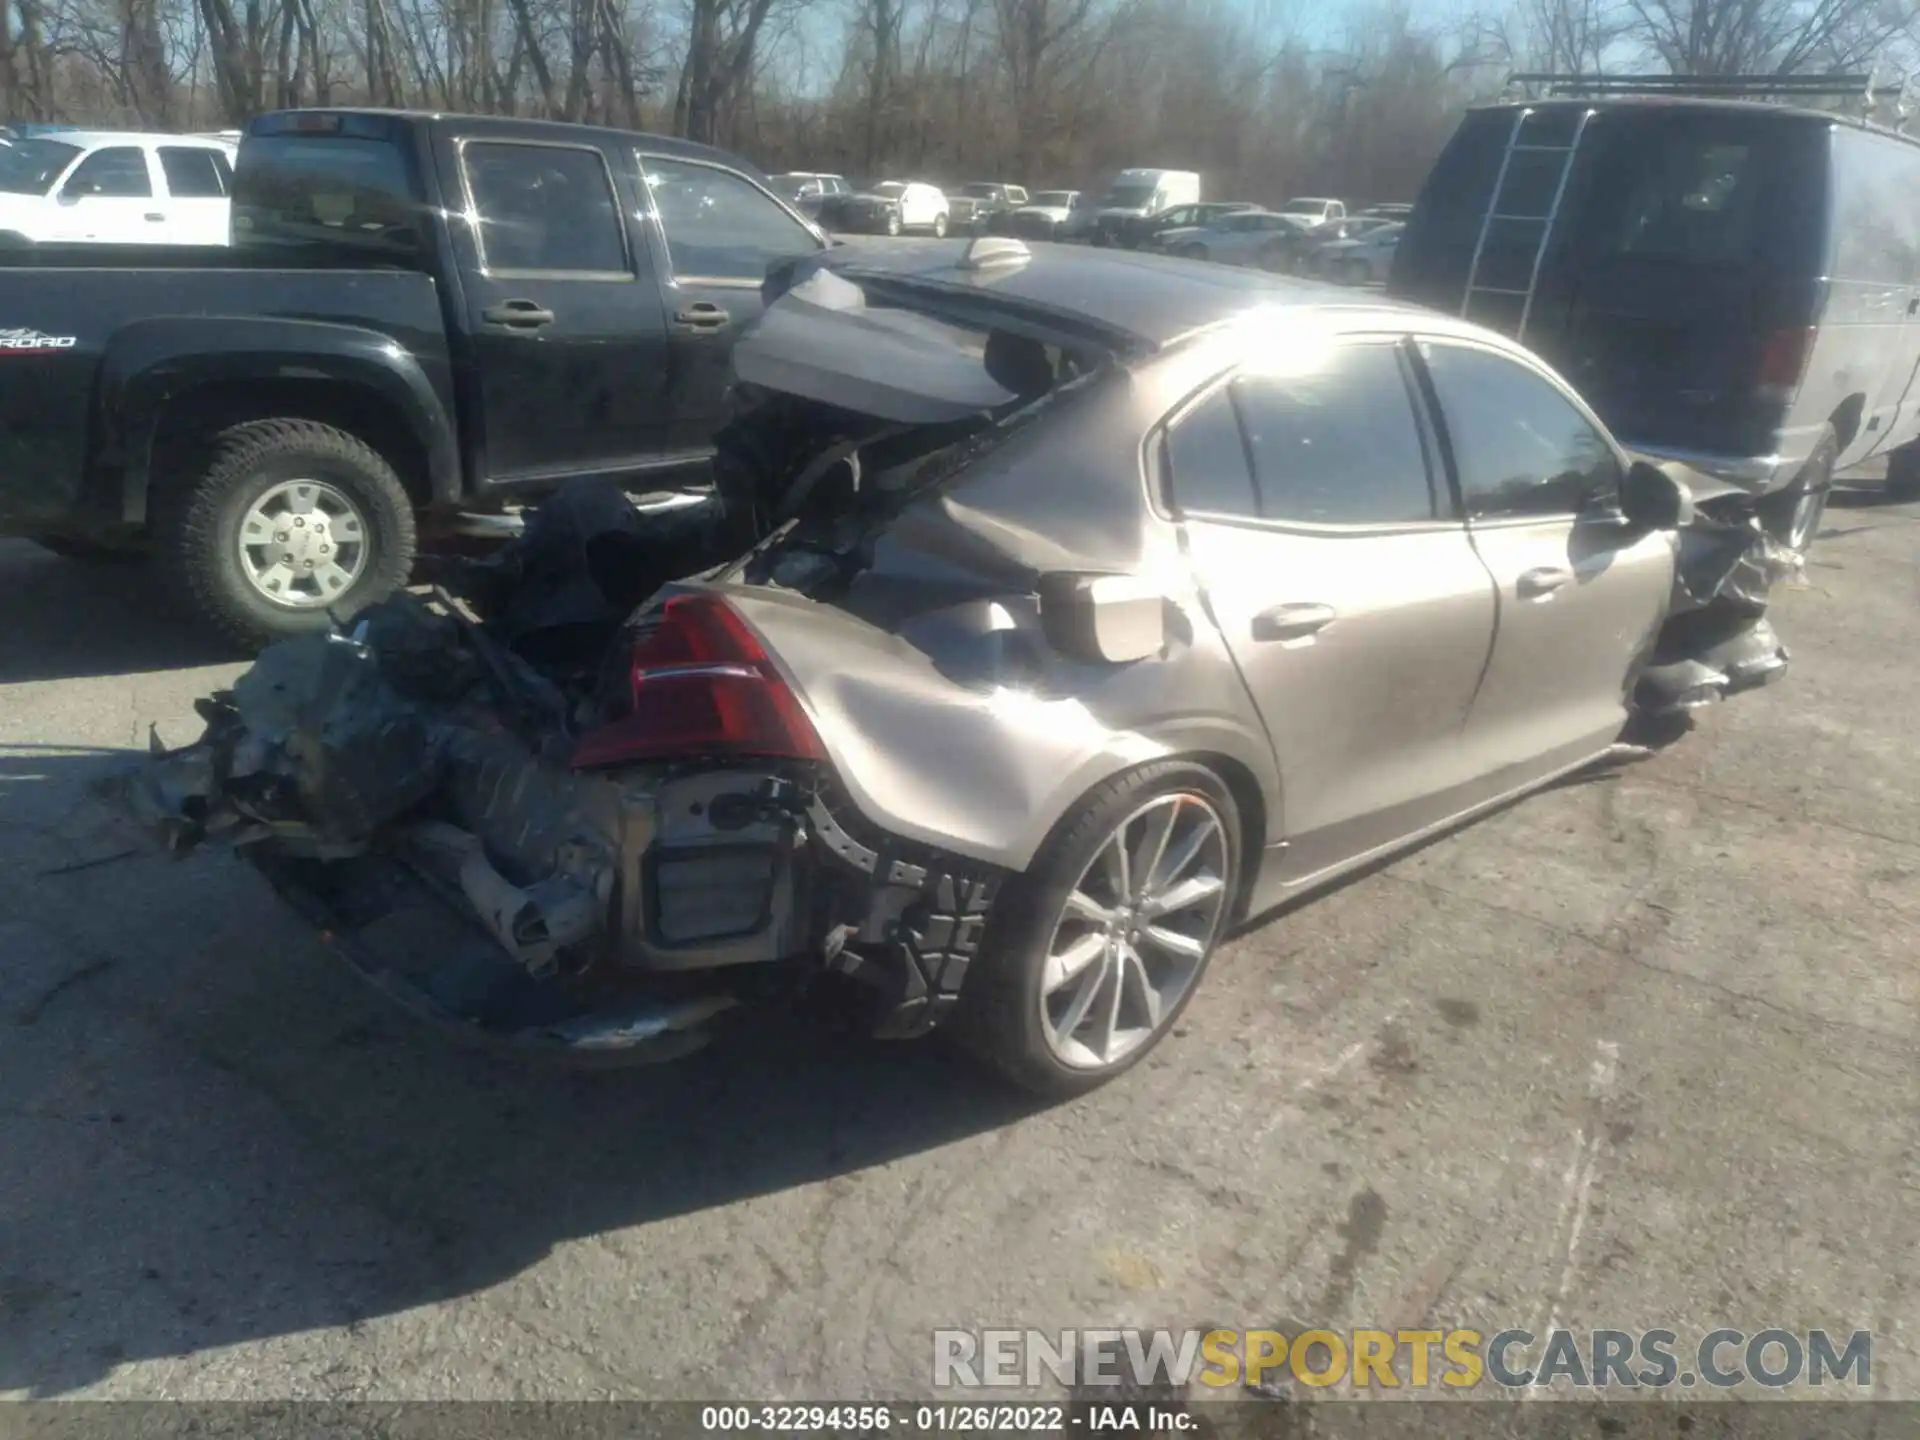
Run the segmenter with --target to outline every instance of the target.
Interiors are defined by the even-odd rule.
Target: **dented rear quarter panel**
[[[1262,798],[1278,792],[1272,750],[1243,684],[1204,606],[1173,523],[1153,513],[1141,464],[1140,439],[1158,413],[1170,378],[1123,372],[1076,401],[1071,425],[1036,425],[945,489],[915,501],[876,542],[871,566],[831,604],[775,588],[730,584],[720,586],[757,631],[809,711],[852,802],[877,826],[959,855],[1016,870],[1025,870],[1050,831],[1090,789],[1134,766],[1173,755],[1212,755],[1240,790],[1257,851],[1278,819]],[[1042,573],[1063,570],[1149,578],[1167,600],[1168,643],[1158,657],[1125,664],[1086,664],[1056,652],[1043,637],[1035,588]]]

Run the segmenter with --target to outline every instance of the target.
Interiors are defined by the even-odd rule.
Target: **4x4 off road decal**
[[[77,336],[52,336],[33,330],[21,328],[0,329],[0,354],[29,353],[70,349],[75,347]]]

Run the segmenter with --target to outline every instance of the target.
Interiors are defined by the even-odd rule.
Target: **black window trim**
[[[490,280],[634,282],[639,279],[619,186],[605,152],[596,145],[579,142],[553,141],[481,134],[459,136],[455,141],[456,159],[467,225],[474,244],[477,274]],[[597,160],[606,179],[626,263],[625,270],[560,270],[489,267],[486,256],[485,238],[467,160],[467,149],[472,145],[572,151],[589,154]]]
[[[151,180],[151,163],[156,162],[160,165],[162,179],[167,186],[167,199],[186,199],[207,200],[231,198],[230,167],[223,173],[217,158],[225,154],[219,147],[181,142],[187,137],[169,138],[168,142],[156,145],[153,150],[153,160],[150,164],[150,184]],[[172,176],[167,173],[166,159],[169,151],[207,155],[218,186],[222,187],[217,195],[181,195],[174,192]]]
[[[1323,538],[1360,538],[1387,535],[1461,530],[1464,522],[1452,473],[1439,470],[1440,449],[1429,422],[1423,385],[1417,387],[1408,354],[1414,337],[1398,330],[1342,332],[1329,338],[1334,345],[1389,345],[1395,350],[1397,365],[1419,438],[1433,518],[1425,520],[1352,523],[1322,523],[1194,509],[1180,505],[1172,493],[1168,439],[1173,428],[1192,411],[1251,370],[1257,378],[1257,367],[1244,358],[1214,375],[1175,404],[1149,432],[1146,448],[1152,462],[1150,497],[1157,514],[1178,524],[1190,520]],[[1230,395],[1256,505],[1260,497],[1246,426],[1240,420],[1238,402]],[[1444,473],[1446,504],[1436,479]]]
[[[654,160],[712,170],[737,179],[759,193],[792,219],[803,232],[813,237],[821,250],[828,248],[828,243],[818,226],[810,222],[790,204],[738,168],[705,158],[679,155],[635,147],[631,152],[635,167],[636,194],[645,202],[644,221],[658,256],[664,283],[674,285],[684,282],[706,287],[760,291],[765,277],[752,279],[734,276],[712,276],[678,272],[673,265],[670,241],[653,200],[646,178],[647,161]]]
[[[1533,374],[1564,400],[1604,439],[1623,478],[1631,462],[1611,433],[1578,395],[1528,356],[1518,355],[1474,337],[1419,331],[1407,336],[1404,351],[1416,377],[1423,410],[1428,411],[1438,452],[1443,461],[1446,484],[1455,513],[1472,529],[1485,530],[1552,524],[1571,524],[1590,512],[1576,509],[1537,514],[1473,518],[1468,509],[1444,409],[1420,347],[1431,344],[1484,352]]]

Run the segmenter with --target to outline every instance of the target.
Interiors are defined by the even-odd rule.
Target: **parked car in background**
[[[1347,208],[1342,200],[1318,197],[1298,197],[1288,200],[1278,208],[1280,213],[1299,217],[1314,227],[1345,219],[1347,215]]]
[[[1310,262],[1314,272],[1323,278],[1350,285],[1384,283],[1391,269],[1394,255],[1405,227],[1401,222],[1390,221],[1365,228],[1359,235],[1323,242],[1316,247]]]
[[[1363,218],[1377,218],[1403,221],[1412,213],[1414,206],[1409,203],[1391,202],[1368,206],[1357,212],[1357,216]]]
[[[946,192],[949,209],[949,225],[954,231],[962,233],[987,233],[994,219],[1029,203],[1028,193],[1024,187],[1000,182],[968,182],[955,191]]]
[[[1027,203],[993,217],[988,226],[989,232],[1037,240],[1072,240],[1085,234],[1092,221],[1093,207],[1088,197],[1078,190],[1051,190],[1034,193]]]
[[[1251,208],[1219,216],[1206,225],[1164,231],[1150,238],[1147,248],[1182,257],[1243,266],[1255,266],[1277,273],[1295,268],[1297,251],[1306,244],[1311,230],[1300,217]]]
[[[1798,550],[1815,535],[1834,472],[1885,455],[1889,489],[1920,497],[1920,208],[1886,197],[1920,195],[1920,141],[1822,110],[1741,102],[1740,96],[1861,95],[1865,77],[1730,79],[1618,77],[1566,85],[1567,94],[1470,110],[1434,165],[1401,243],[1390,283],[1393,293],[1495,326],[1559,366],[1627,443],[1771,496],[1764,511],[1777,534]]]
[[[837,200],[851,193],[851,188],[843,177],[837,174],[814,172],[787,172],[769,177],[769,188],[803,215],[822,222]]]
[[[832,210],[836,228],[851,232],[898,235],[911,231],[924,231],[938,238],[947,235],[950,224],[949,203],[944,193],[937,187],[928,183],[892,180],[879,182],[850,196]]]
[[[73,130],[18,139],[0,153],[0,243],[60,243],[225,245],[228,235],[233,146],[221,140],[196,137]]]
[[[1196,172],[1143,168],[1120,171],[1099,204],[1089,238],[1097,246],[1122,246],[1133,223],[1177,206],[1192,204],[1201,200],[1201,178]]]
[[[409,593],[364,614],[352,642],[305,636],[278,646],[200,709],[203,739],[147,761],[128,801],[176,853],[198,842],[234,845],[391,1000],[518,1054],[662,1060],[694,1048],[748,1011],[828,1001],[872,1033],[903,1038],[945,1026],[993,1070],[1047,1097],[1084,1092],[1123,1073],[1179,1025],[1218,945],[1244,923],[1557,779],[1637,753],[1617,742],[1636,716],[1671,713],[1673,671],[1716,676],[1714,695],[1772,679],[1786,663],[1764,619],[1706,644],[1693,626],[1693,503],[1683,481],[1625,453],[1560,378],[1518,345],[1455,318],[1247,274],[1000,241],[978,256],[830,253],[770,282],[767,316],[735,350],[748,394],[721,444],[714,522],[697,542],[575,488],[554,498],[555,532],[472,597],[478,627]],[[586,617],[597,643],[578,667],[544,659],[546,624]],[[1714,668],[1730,649],[1752,661],[1740,684]],[[670,580],[632,598],[633,570]],[[556,617],[553,584],[580,603]]]
[[[1264,208],[1249,202],[1199,202],[1173,206],[1148,215],[1125,220],[1109,230],[1111,242],[1122,248],[1151,248],[1155,238],[1172,231],[1201,228],[1228,214],[1258,210]]]
[[[591,475],[645,489],[703,475],[728,406],[733,338],[761,309],[769,263],[826,249],[826,237],[767,190],[757,172],[728,154],[678,140],[550,122],[353,110],[269,113],[249,125],[234,173],[232,248],[33,246],[0,252],[0,533],[29,536],[64,554],[146,553],[213,623],[245,643],[325,628],[406,582],[414,557],[417,512],[439,525]]]

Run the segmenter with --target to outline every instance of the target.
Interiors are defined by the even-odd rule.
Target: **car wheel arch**
[[[270,419],[301,420],[334,427],[361,440],[390,463],[416,505],[426,506],[442,496],[444,481],[437,475],[435,460],[405,407],[379,389],[349,378],[320,381],[275,382],[209,381],[170,398],[151,418],[146,451],[150,485],[166,485],[197,445],[240,423]]]
[[[120,489],[113,500],[123,519],[137,526],[147,521],[152,488],[168,479],[169,466],[179,462],[181,444],[244,421],[270,418],[307,419],[350,431],[387,456],[418,504],[456,500],[463,487],[451,416],[416,361],[390,359],[391,343],[385,336],[357,331],[328,337],[332,348],[315,351],[307,323],[227,317],[172,318],[150,324],[137,322],[116,335],[103,356],[99,383],[100,451],[111,467],[103,481]],[[253,344],[243,349],[204,349],[217,325],[232,347],[234,326]],[[300,378],[283,378],[278,373],[286,362],[298,362]]]

